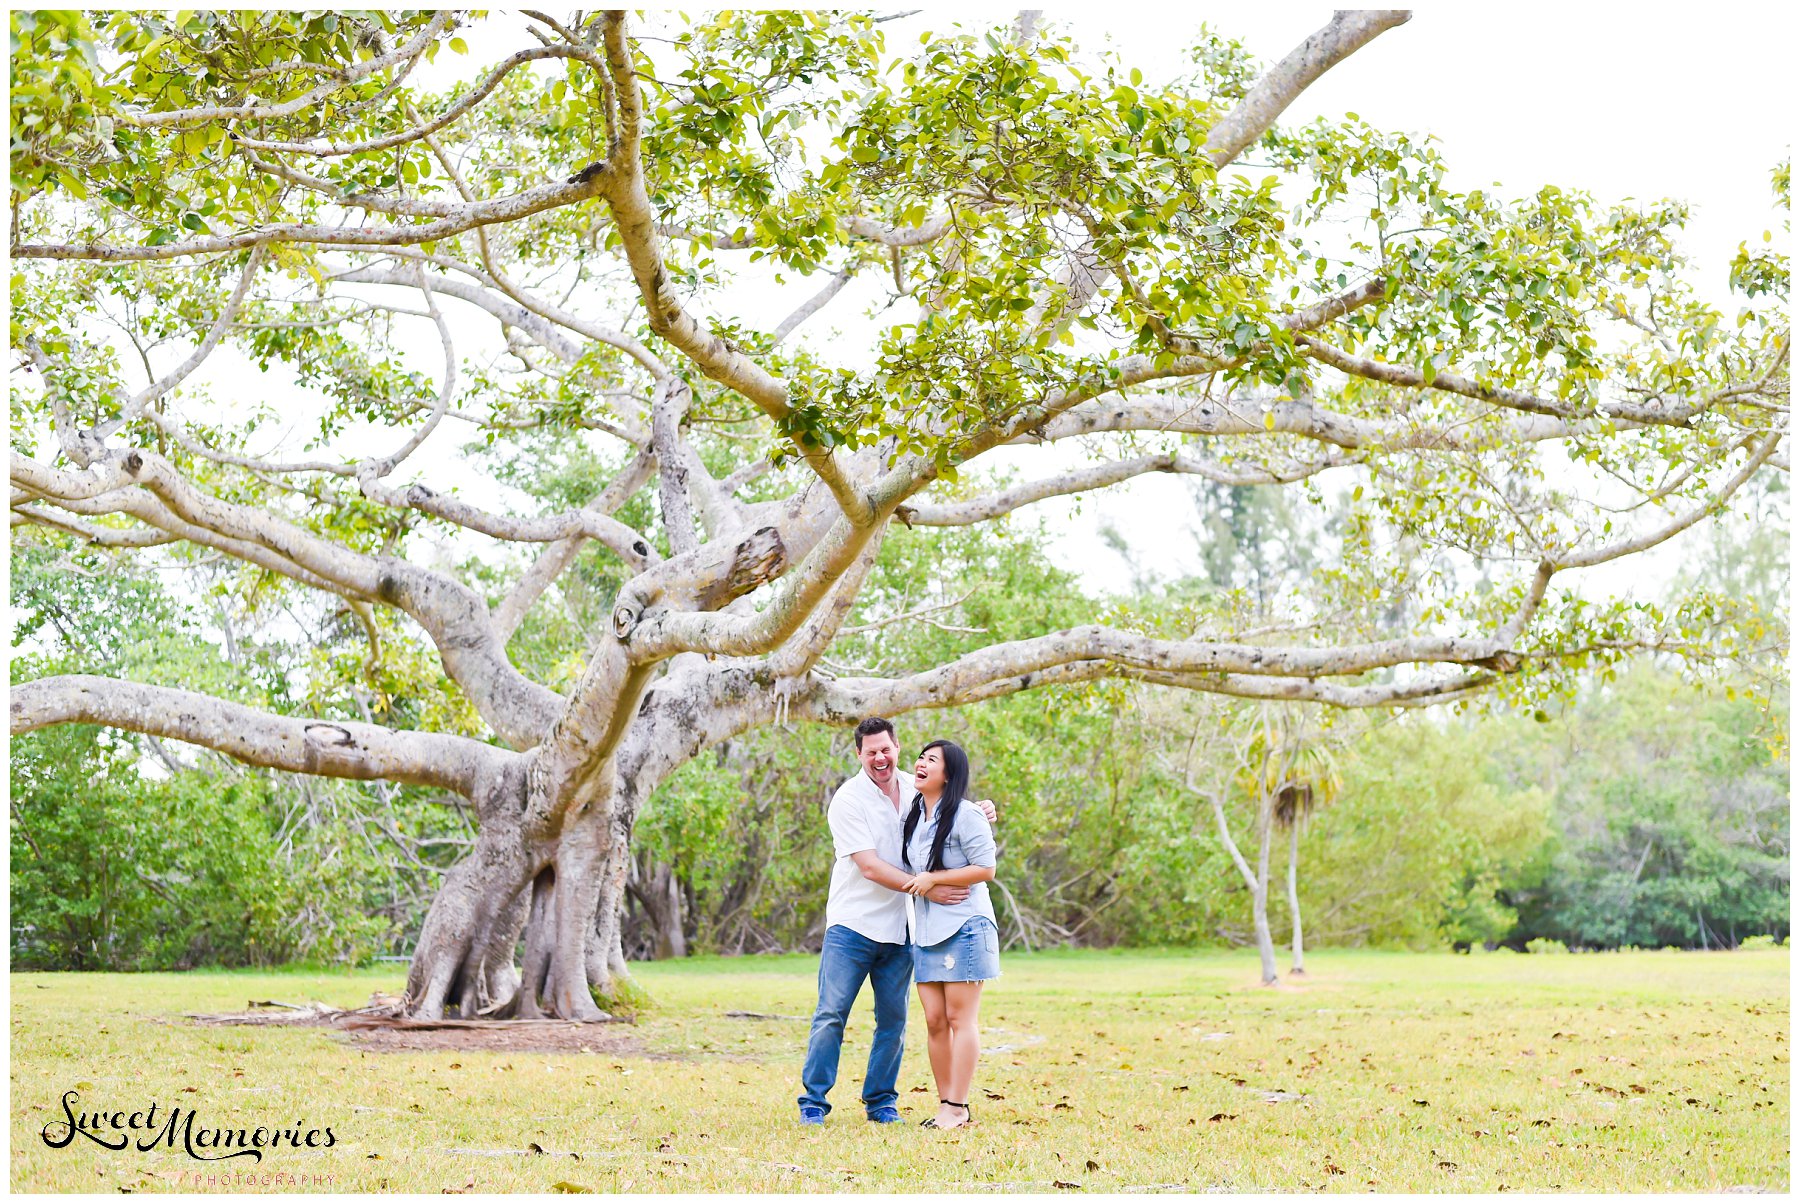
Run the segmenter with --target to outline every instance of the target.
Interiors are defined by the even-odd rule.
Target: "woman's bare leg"
[[[946,1006],[944,984],[933,982],[916,983],[927,1028],[927,1051],[938,1096],[943,1099],[951,1071],[951,1030]]]
[[[949,1071],[941,1093],[942,1098],[967,1103],[980,1050],[979,1031],[979,1005],[983,982],[950,982],[942,984],[949,1028]],[[966,1121],[967,1113],[960,1109],[948,1108],[938,1122],[945,1127],[953,1127]]]

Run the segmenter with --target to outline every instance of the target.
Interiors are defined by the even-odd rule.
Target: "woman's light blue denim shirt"
[[[952,937],[968,919],[978,916],[996,922],[986,881],[973,884],[963,903],[952,905],[938,904],[921,897],[915,899],[913,941],[920,946],[930,946]],[[991,867],[997,866],[997,849],[993,831],[981,810],[965,799],[957,808],[952,831],[945,844],[943,868],[949,870],[975,865]],[[941,807],[930,817],[921,814],[906,851],[913,873],[922,872],[929,866],[932,845],[937,827],[936,815],[941,813]]]

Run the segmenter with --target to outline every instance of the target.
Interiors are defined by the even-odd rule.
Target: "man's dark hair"
[[[868,717],[859,722],[855,729],[855,742],[856,750],[860,752],[864,738],[878,734],[885,733],[892,737],[895,733],[894,725],[887,719],[879,717]]]

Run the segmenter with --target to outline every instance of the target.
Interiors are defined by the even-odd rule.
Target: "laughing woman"
[[[975,805],[962,806],[969,783],[969,760],[959,745],[942,740],[926,744],[915,766],[915,795],[904,823],[903,862],[912,876],[905,889],[916,898],[913,940],[914,976],[927,1024],[929,1058],[941,1102],[937,1115],[922,1122],[925,1127],[950,1129],[974,1123],[967,1101],[979,1051],[979,1006],[983,982],[999,975],[997,926],[986,883],[994,877],[996,845],[991,826]],[[966,886],[970,892],[962,904],[933,904],[922,896],[936,885]]]

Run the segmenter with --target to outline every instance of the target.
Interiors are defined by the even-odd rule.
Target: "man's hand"
[[[973,800],[973,804],[980,810],[991,826],[997,822],[997,809],[991,800],[984,799],[982,800]]]
[[[927,900],[936,903],[946,905],[958,905],[966,899],[969,893],[969,888],[942,884],[931,888],[923,894]]]

